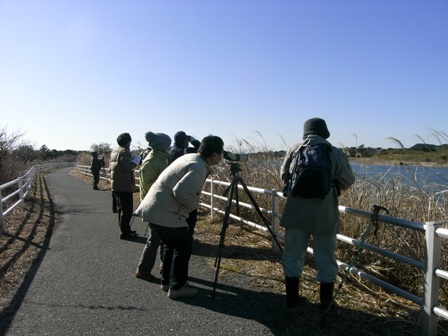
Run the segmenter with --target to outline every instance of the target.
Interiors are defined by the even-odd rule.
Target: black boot
[[[323,310],[327,310],[331,303],[333,298],[334,283],[321,283],[320,286],[320,308]]]
[[[286,289],[287,308],[292,308],[297,304],[298,300],[299,281],[299,277],[285,277]]]

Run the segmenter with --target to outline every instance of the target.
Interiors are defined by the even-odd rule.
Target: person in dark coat
[[[331,302],[338,269],[335,253],[337,242],[336,235],[339,231],[339,220],[338,199],[340,191],[348,188],[354,183],[355,179],[346,154],[326,140],[330,135],[325,120],[318,118],[313,118],[306,121],[304,125],[303,142],[295,145],[289,149],[284,159],[281,169],[281,179],[286,186],[287,198],[280,223],[285,229],[285,248],[282,257],[282,263],[286,285],[287,307],[292,308],[297,304],[299,279],[303,269],[309,241],[313,235],[314,258],[317,266],[317,280],[320,284],[320,300],[322,309],[327,309]],[[304,198],[300,196],[293,196],[289,181],[295,165],[295,154],[299,147],[309,145],[314,146],[318,144],[323,144],[331,146],[330,157],[333,181],[330,190],[324,199],[318,198]]]
[[[133,212],[133,194],[136,188],[134,170],[140,162],[140,157],[136,155],[131,155],[130,147],[132,139],[129,133],[123,133],[118,136],[117,140],[118,146],[112,151],[110,160],[111,182],[111,189],[117,198],[120,210],[123,212],[120,219],[121,239],[130,239],[136,236],[136,231],[131,230],[130,223]]]
[[[93,177],[93,189],[95,190],[99,190],[98,185],[100,178],[100,171],[104,166],[104,159],[100,159],[98,158],[98,154],[95,150],[94,152],[91,152],[91,164],[90,169],[92,173]]]
[[[201,143],[191,135],[187,135],[184,131],[178,131],[174,136],[174,142],[175,142],[174,146],[170,149],[168,161],[168,164],[170,164],[183,155],[189,153],[197,153]],[[193,236],[194,231],[197,221],[197,208],[189,214],[187,221],[189,229],[189,231]],[[190,144],[194,147],[190,147],[189,145]]]

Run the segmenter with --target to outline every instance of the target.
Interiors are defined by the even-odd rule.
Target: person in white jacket
[[[175,299],[182,297],[188,297],[196,295],[198,291],[187,283],[189,261],[192,250],[192,236],[188,230],[187,218],[190,212],[198,207],[200,195],[208,175],[212,173],[211,166],[219,164],[222,160],[224,147],[224,143],[220,137],[209,135],[203,139],[197,153],[183,155],[176,160],[161,173],[135,212],[147,222],[149,222],[159,235],[165,246],[161,289],[168,292],[168,297]],[[173,266],[173,280],[170,286],[170,276],[171,266]],[[173,259],[164,257],[172,255]]]

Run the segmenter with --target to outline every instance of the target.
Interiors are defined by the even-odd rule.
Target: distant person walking
[[[140,157],[131,155],[130,148],[132,139],[129,133],[123,133],[118,136],[117,140],[118,146],[112,151],[110,160],[111,182],[111,188],[118,201],[118,206],[122,213],[120,220],[121,239],[131,239],[136,236],[136,231],[131,231],[130,224],[133,212],[133,194],[135,191],[135,183],[134,170],[140,161]]]
[[[145,137],[148,142],[148,146],[152,149],[144,159],[139,169],[140,185],[140,202],[142,202],[144,198],[161,173],[168,165],[168,159],[171,143],[171,139],[168,135],[161,133],[146,132]],[[151,281],[155,280],[155,278],[151,273],[154,266],[158,248],[159,248],[161,241],[159,236],[156,231],[152,228],[152,224],[148,223],[149,236],[140,258],[135,274],[136,277],[144,280]],[[163,253],[160,254],[162,257]]]
[[[320,300],[322,309],[327,309],[332,300],[334,286],[338,269],[335,253],[337,242],[336,235],[339,231],[339,222],[338,199],[341,190],[347,189],[354,183],[355,179],[346,155],[339,149],[333,146],[326,140],[330,135],[325,120],[318,118],[311,118],[304,123],[303,142],[295,145],[289,149],[284,159],[281,169],[281,178],[286,186],[287,199],[280,223],[285,229],[285,247],[282,259],[282,263],[286,285],[287,307],[292,308],[297,304],[298,296],[299,278],[303,270],[308,244],[312,235],[313,237],[314,259],[317,266],[317,280],[320,284]],[[296,164],[296,153],[300,147],[325,145],[331,165],[330,191],[322,198],[307,198],[297,195],[293,195],[290,179]]]
[[[100,171],[104,166],[104,158],[100,159],[98,158],[98,154],[95,150],[94,152],[91,152],[91,164],[90,169],[92,173],[93,177],[93,189],[95,190],[99,190],[98,185],[100,178]]]
[[[152,228],[158,233],[165,246],[165,250],[163,258],[162,290],[168,291],[168,296],[172,299],[194,296],[198,293],[197,289],[190,287],[187,282],[189,262],[192,250],[192,236],[188,229],[187,218],[189,213],[198,207],[200,195],[207,176],[212,173],[211,166],[219,164],[222,159],[224,143],[220,137],[210,135],[203,139],[197,154],[187,154],[180,157],[167,167],[158,177],[137,209],[136,213],[152,224]],[[171,265],[173,268],[173,281],[170,285]]]

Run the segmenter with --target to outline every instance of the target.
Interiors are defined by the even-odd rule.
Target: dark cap
[[[330,133],[328,130],[325,120],[324,120],[320,118],[314,118],[307,120],[304,125],[304,131],[303,136],[304,140],[308,135],[317,135],[322,137],[326,139],[330,137]]]
[[[187,139],[187,136],[185,132],[183,131],[179,131],[174,135],[174,139],[175,145],[180,146],[185,144],[185,140]]]
[[[117,141],[118,145],[123,147],[127,144],[132,141],[132,139],[129,133],[122,133],[117,137]]]

